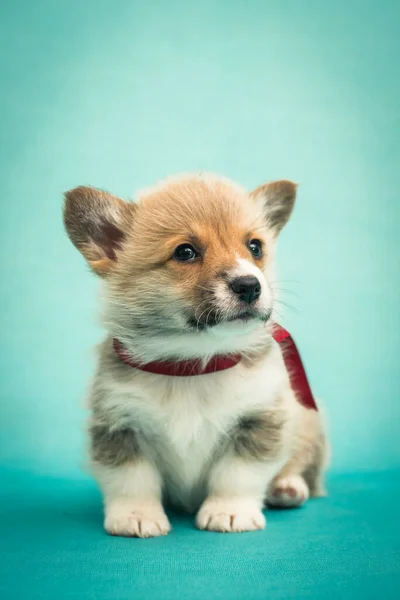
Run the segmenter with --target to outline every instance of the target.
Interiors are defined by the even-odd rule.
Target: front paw
[[[237,499],[207,498],[202,506],[196,518],[196,522],[199,529],[217,532],[241,532],[259,530],[265,529],[266,524],[266,520],[257,503],[252,499]]]
[[[115,503],[106,508],[106,512],[104,526],[109,535],[128,537],[150,538],[168,534],[171,529],[171,526],[164,512],[162,506],[150,506],[143,502],[136,502],[128,503],[125,502],[121,503]]]

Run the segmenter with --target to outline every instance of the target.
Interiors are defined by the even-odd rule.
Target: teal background
[[[0,311],[0,596],[5,599],[166,599],[353,598],[399,598],[400,413],[399,323],[400,9],[399,1],[235,0],[113,0],[13,0],[0,4],[0,248],[1,262]],[[171,514],[174,530],[167,538],[145,541],[108,538],[101,529],[101,496],[84,470],[84,397],[94,365],[91,349],[103,334],[96,320],[98,284],[64,233],[61,220],[62,192],[79,184],[92,184],[125,196],[170,174],[201,169],[222,173],[251,188],[269,179],[290,178],[300,183],[298,205],[279,245],[280,286],[288,290],[283,298],[300,312],[285,310],[283,323],[294,332],[315,390],[326,406],[334,452],[329,499],[310,502],[302,511],[270,512],[266,531],[225,537],[196,531],[191,518]]]
[[[283,299],[297,308],[300,314],[285,309],[284,322],[297,338],[313,385],[327,408],[334,450],[334,470],[397,468],[400,459],[399,426],[399,201],[400,11],[398,2],[340,1],[331,3],[309,0],[168,2],[142,1],[18,1],[1,4],[1,149],[0,180],[2,215],[0,225],[1,263],[1,462],[37,471],[79,475],[83,448],[83,398],[93,366],[91,348],[102,335],[96,320],[98,284],[64,234],[61,221],[62,192],[79,184],[91,184],[127,196],[169,174],[204,169],[222,173],[251,188],[270,178],[291,178],[300,183],[298,204],[292,220],[282,236],[279,255],[281,286],[299,295],[285,294]]]

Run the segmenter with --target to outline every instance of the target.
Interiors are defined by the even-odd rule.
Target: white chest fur
[[[131,426],[138,431],[146,452],[162,474],[168,492],[175,503],[183,504],[186,509],[196,506],[205,492],[204,483],[208,469],[221,442],[228,439],[231,428],[241,415],[272,405],[283,384],[286,374],[279,350],[274,346],[263,360],[250,367],[242,363],[231,369],[213,374],[191,377],[171,377],[135,372],[132,381],[127,380],[123,383],[113,377],[105,376],[101,385],[106,392],[103,399],[102,410],[107,412],[112,421],[114,427]]]

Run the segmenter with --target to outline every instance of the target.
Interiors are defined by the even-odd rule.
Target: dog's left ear
[[[262,204],[262,209],[268,224],[276,237],[287,222],[292,212],[296,198],[297,184],[287,180],[274,181],[276,182],[267,183],[255,189],[250,195],[254,199]]]

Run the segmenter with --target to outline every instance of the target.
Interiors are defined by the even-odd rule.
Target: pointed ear
[[[117,250],[121,248],[128,231],[132,223],[136,205],[127,202],[104,191],[89,187],[81,186],[65,193],[64,216],[64,222],[68,235],[73,243],[86,259],[93,271],[102,276],[107,275],[111,271],[117,260]]]
[[[297,184],[287,180],[282,180],[265,184],[255,189],[250,195],[258,202],[262,204],[264,214],[269,226],[274,233],[275,237],[279,234],[281,230],[288,221],[293,209],[295,201],[297,189]]]

